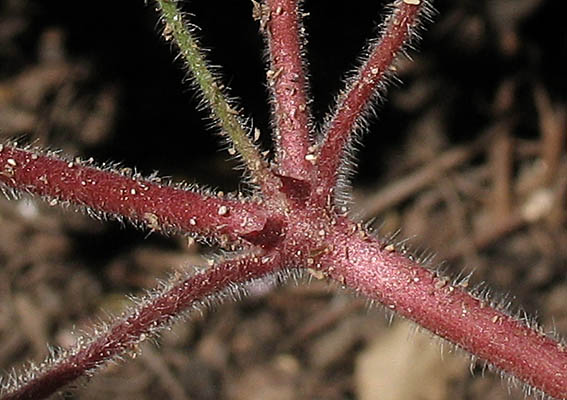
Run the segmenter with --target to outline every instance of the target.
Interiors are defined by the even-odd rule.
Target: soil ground
[[[434,24],[429,24],[412,62],[401,60],[397,66],[402,83],[392,86],[359,150],[358,172],[353,178],[354,212],[384,235],[396,234],[418,252],[433,253],[451,275],[474,272],[470,285],[486,282],[495,294],[506,293],[547,328],[567,336],[567,236],[566,35],[558,1],[548,0],[438,1]],[[239,303],[230,301],[190,321],[178,323],[158,340],[159,346],[145,343],[126,358],[135,359],[110,366],[85,383],[62,393],[67,399],[357,399],[366,400],[523,399],[520,389],[509,392],[499,377],[463,356],[395,317],[391,324],[384,311],[322,281],[272,288],[267,284]],[[57,2],[6,0],[0,3],[0,139],[31,143],[99,161],[118,161],[147,175],[156,169],[176,181],[197,182],[227,191],[239,188],[235,165],[202,120],[206,113],[197,111],[198,99],[183,81],[184,72],[158,34],[156,15],[144,2]],[[164,238],[112,222],[98,221],[30,199],[0,199],[0,369],[5,372],[27,360],[41,360],[47,355],[47,344],[66,347],[73,342],[73,332],[125,306],[127,294],[139,294],[172,271],[202,263],[202,256],[213,250],[191,244],[183,237]],[[269,146],[269,106],[266,101],[262,45],[248,2],[192,2],[187,4],[214,64],[223,65],[226,79],[263,133],[264,146]],[[314,114],[319,120],[326,114],[344,76],[379,20],[381,4],[353,6],[308,0],[305,5]]]

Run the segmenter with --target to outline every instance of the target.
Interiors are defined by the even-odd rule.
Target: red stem
[[[423,10],[427,5],[425,0],[413,1],[403,1],[399,0],[393,5],[394,9],[387,20],[380,39],[371,47],[367,58],[348,87],[339,98],[332,118],[327,127],[325,137],[317,157],[315,186],[319,189],[315,200],[316,204],[324,205],[336,186],[340,171],[341,164],[345,158],[346,149],[359,122],[375,97],[384,84],[385,78],[398,53],[411,38]]]
[[[416,263],[394,249],[364,235],[352,222],[343,219],[337,226],[333,237],[329,238],[334,250],[323,256],[320,261],[330,276],[344,285],[375,300],[450,342],[549,395],[559,399],[567,398],[567,346],[547,336],[539,329],[530,328],[528,324],[493,307],[487,299],[474,297],[465,290],[466,282],[460,285],[452,283]]]
[[[67,384],[80,377],[90,374],[97,368],[120,355],[136,349],[136,346],[148,336],[155,335],[157,331],[169,325],[185,312],[190,311],[194,305],[198,310],[200,304],[214,302],[223,296],[223,292],[236,283],[244,283],[276,271],[279,267],[280,259],[278,255],[258,258],[251,256],[238,260],[226,261],[205,272],[187,278],[158,293],[150,294],[147,299],[127,316],[110,326],[104,334],[95,337],[92,342],[79,347],[38,373],[34,374],[14,391],[4,394],[3,400],[34,400],[46,398]]]
[[[307,105],[305,71],[302,56],[303,41],[300,32],[300,26],[298,0],[267,0],[269,11],[267,26],[268,30],[267,34],[271,66],[268,72],[268,83],[273,93],[275,99],[274,108],[277,161],[280,169],[280,173],[297,179],[305,179],[309,176],[313,166],[308,160],[310,143],[309,129],[310,123],[309,110]]]
[[[142,224],[153,230],[178,230],[183,232],[210,236],[231,241],[238,241],[244,235],[263,230],[266,218],[259,205],[235,200],[215,197],[193,191],[168,186],[136,177],[126,176],[114,171],[100,169],[83,165],[85,163],[64,161],[53,156],[48,156],[3,145],[0,154],[0,183],[12,189],[49,197],[54,204],[61,201],[79,205],[120,218],[125,217],[137,224]]]
[[[80,205],[118,217],[123,216],[154,229],[173,229],[237,241],[242,239],[256,245],[256,252],[270,252],[221,262],[203,274],[194,275],[149,296],[129,315],[114,323],[102,334],[30,375],[4,399],[34,399],[46,397],[73,380],[90,373],[108,361],[134,348],[144,337],[171,323],[178,315],[222,296],[234,286],[279,271],[285,263],[307,268],[317,275],[322,272],[343,285],[379,302],[434,333],[548,395],[567,399],[567,350],[565,345],[492,305],[485,297],[468,294],[465,283],[452,283],[399,252],[369,236],[350,220],[337,216],[327,208],[329,199],[333,199],[342,160],[357,124],[383,82],[398,52],[410,38],[424,7],[424,0],[398,0],[386,24],[380,41],[370,48],[368,58],[347,90],[340,98],[316,158],[316,170],[311,174],[309,127],[296,0],[268,0],[269,11],[268,25],[276,119],[278,160],[281,176],[280,193],[270,191],[264,200],[264,205],[209,196],[75,163],[10,147],[0,148],[0,183],[10,188]],[[305,180],[308,175],[314,177],[315,190],[311,191]],[[310,197],[315,200],[304,207]]]

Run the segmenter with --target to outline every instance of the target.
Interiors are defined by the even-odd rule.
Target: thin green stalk
[[[269,170],[266,162],[260,155],[253,142],[246,132],[246,128],[239,117],[237,107],[231,104],[223,92],[224,86],[218,82],[214,75],[208,67],[207,62],[197,41],[192,35],[177,6],[175,1],[169,0],[156,0],[164,23],[164,37],[168,40],[172,39],[178,47],[181,55],[192,73],[194,80],[212,111],[217,123],[233,143],[234,149],[244,160],[252,175],[253,180],[260,184],[264,190],[273,185],[269,183],[275,179]]]

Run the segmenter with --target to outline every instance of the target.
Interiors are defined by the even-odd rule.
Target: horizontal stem
[[[125,219],[153,230],[161,230],[212,236],[218,239],[233,241],[238,241],[245,235],[262,230],[266,222],[266,218],[259,205],[232,199],[222,198],[192,190],[177,188],[134,176],[129,176],[110,169],[98,169],[78,160],[71,162],[60,159],[53,155],[46,155],[36,152],[0,145],[0,187],[8,188],[47,197],[50,204],[54,205],[60,202],[86,207],[89,212],[102,213],[120,219]]]
[[[22,378],[20,385],[5,393],[1,400],[34,400],[46,398],[64,386],[80,377],[89,375],[96,369],[117,358],[136,350],[136,346],[149,336],[155,336],[158,332],[180,318],[183,314],[193,309],[197,310],[221,299],[228,294],[237,295],[234,284],[243,284],[277,271],[279,267],[279,257],[278,256],[257,258],[253,256],[237,260],[225,261],[204,272],[168,285],[164,289],[149,294],[143,299],[135,301],[136,307],[128,314],[104,329],[102,334],[95,337],[87,343],[79,343],[76,348],[64,353],[55,360],[47,360],[27,377]]]
[[[560,399],[567,398],[567,346],[563,343],[545,335],[540,328],[529,326],[528,322],[522,321],[495,307],[486,296],[473,296],[465,289],[467,282],[454,283],[411,260],[391,246],[387,246],[365,235],[353,224],[344,220],[337,227],[337,233],[331,240],[334,250],[323,256],[320,261],[330,276],[345,286],[380,302],[385,306],[492,365],[550,396]]]

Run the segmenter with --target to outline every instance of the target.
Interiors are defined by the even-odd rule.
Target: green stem
[[[192,35],[182,17],[182,13],[178,8],[175,1],[169,0],[156,0],[165,25],[163,34],[166,40],[173,39],[178,47],[181,55],[192,73],[194,80],[212,111],[214,118],[220,127],[232,141],[234,148],[244,160],[252,175],[252,180],[260,184],[265,191],[272,187],[275,179],[266,162],[260,155],[255,145],[246,132],[245,127],[238,115],[237,106],[230,104],[222,90],[224,86],[219,83],[209,68],[202,51],[197,41]]]

